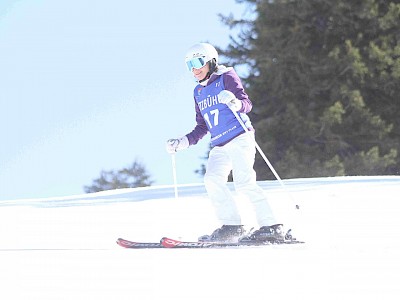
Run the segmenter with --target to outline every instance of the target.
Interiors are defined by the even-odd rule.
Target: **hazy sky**
[[[135,159],[143,163],[157,185],[173,184],[171,157],[165,150],[165,141],[170,138],[179,137],[191,131],[195,125],[192,92],[196,82],[184,66],[184,55],[191,45],[198,42],[208,42],[223,48],[229,43],[230,29],[221,23],[218,14],[241,16],[246,12],[246,7],[231,0],[180,1],[80,0],[1,0],[0,8],[0,199],[30,198],[71,195],[83,193],[83,186],[91,184],[100,174],[101,170],[116,170],[130,165]],[[208,135],[199,144],[176,155],[178,183],[200,183],[203,179],[193,172],[201,166],[209,144]]]

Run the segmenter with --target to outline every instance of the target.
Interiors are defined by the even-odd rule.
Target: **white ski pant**
[[[226,184],[231,170],[232,170],[234,185],[237,192],[242,193],[248,197],[254,208],[257,221],[259,226],[269,226],[277,223],[265,196],[262,189],[257,185],[256,178],[256,173],[253,168],[256,154],[254,132],[247,132],[235,138],[223,146],[212,148],[209,154],[204,182],[209,197],[215,209],[216,215],[221,225],[238,225],[242,224],[240,215],[234,199],[229,189]]]

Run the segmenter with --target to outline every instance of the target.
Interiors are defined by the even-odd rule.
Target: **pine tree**
[[[90,193],[108,190],[127,188],[142,187],[149,186],[153,183],[143,164],[135,160],[131,166],[122,169],[117,171],[112,170],[110,171],[101,171],[100,177],[94,180],[91,186],[84,186],[84,190],[86,193]]]
[[[240,0],[254,9],[254,20],[237,20],[232,17],[223,17],[225,24],[242,28],[237,38],[231,38],[231,44],[222,53],[233,66],[243,65],[248,72],[244,79],[247,91],[254,105],[251,117],[256,128],[256,139],[282,177],[304,177],[325,176],[397,174],[400,167],[400,159],[397,151],[400,145],[400,121],[398,117],[400,109],[400,1],[364,0],[353,1],[305,0],[282,0],[268,1]],[[263,161],[258,156],[255,167],[260,179],[273,178]]]

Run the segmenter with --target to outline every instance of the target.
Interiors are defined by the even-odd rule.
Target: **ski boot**
[[[242,239],[243,242],[245,240],[252,241],[268,242],[277,243],[283,242],[288,238],[289,238],[288,234],[290,234],[290,229],[286,235],[285,233],[282,224],[274,224],[276,225],[268,226],[263,226],[259,229],[255,231],[248,236]]]
[[[243,226],[244,225],[223,225],[223,226],[213,231],[214,232],[210,235],[204,235],[198,238],[198,241],[205,242],[217,242],[230,243],[234,243],[238,242],[239,239],[245,235],[245,230]]]

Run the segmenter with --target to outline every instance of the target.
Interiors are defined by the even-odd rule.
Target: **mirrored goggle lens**
[[[193,68],[198,69],[199,69],[205,66],[206,62],[203,57],[199,57],[197,58],[193,58],[190,60],[186,62],[187,67],[189,71],[192,71]]]

